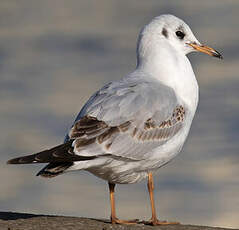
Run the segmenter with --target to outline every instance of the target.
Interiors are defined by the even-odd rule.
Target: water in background
[[[239,155],[238,151],[239,129],[238,115],[239,111],[239,81],[238,72],[239,50],[238,46],[239,34],[238,20],[239,2],[231,0],[225,1],[216,0],[186,1],[160,1],[156,0],[140,1],[136,0],[66,1],[58,0],[46,1],[21,0],[23,1],[0,1],[0,121],[1,125],[0,142],[0,210],[50,214],[60,214],[104,218],[108,218],[110,212],[107,183],[85,172],[69,173],[50,180],[34,177],[43,165],[12,166],[4,163],[10,158],[51,147],[62,142],[65,134],[82,105],[92,93],[107,82],[118,79],[134,69],[136,39],[140,28],[154,17],[163,13],[172,13],[183,19],[190,25],[198,39],[203,43],[222,51],[224,57],[223,61],[201,54],[194,54],[190,56],[200,87],[200,104],[187,142],[182,152],[173,162],[161,169],[155,179],[157,208],[162,219],[177,220],[183,223],[233,227],[239,227],[239,201],[238,197],[239,185]],[[134,185],[119,185],[116,189],[118,215],[122,218],[150,218],[150,208],[145,182]]]

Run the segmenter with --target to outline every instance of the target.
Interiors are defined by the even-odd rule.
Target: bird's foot
[[[130,220],[121,220],[117,218],[111,218],[111,223],[114,224],[127,224],[125,225],[137,224],[139,220],[138,219]]]
[[[176,225],[180,224],[179,222],[175,222],[161,221],[155,218],[156,219],[152,218],[148,221],[144,221],[142,222],[146,225],[151,225],[155,226],[160,225]]]

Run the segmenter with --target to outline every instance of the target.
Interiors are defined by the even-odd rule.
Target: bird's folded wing
[[[177,99],[172,89],[160,83],[156,82],[138,81],[140,82],[118,82],[116,86],[114,83],[109,84],[101,90],[96,93],[87,103],[76,120],[69,133],[69,138],[74,140],[73,145],[75,154],[82,156],[101,156],[107,154],[117,157],[122,157],[134,160],[139,160],[144,159],[146,153],[168,141],[172,137],[177,134],[184,124],[185,114],[186,109]]]

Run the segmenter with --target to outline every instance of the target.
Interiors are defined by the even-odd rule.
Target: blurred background
[[[155,188],[156,206],[161,219],[176,220],[185,223],[239,228],[239,155],[238,151],[239,129],[239,78],[238,74],[239,54],[238,42],[239,38],[239,1],[205,0],[196,1],[122,0],[81,1],[77,0],[43,0],[39,1],[25,0],[0,1],[0,153],[0,211],[11,211],[49,214],[83,216],[95,218],[108,218],[110,214],[107,183],[85,172],[74,172],[51,179],[45,179],[34,176],[44,165],[6,165],[6,161],[11,158],[49,148],[62,142],[67,131],[81,107],[92,93],[107,82],[119,79],[134,69],[136,61],[135,57],[136,41],[140,28],[154,17],[164,13],[171,13],[185,20],[191,27],[198,40],[222,52],[224,60],[220,60],[201,54],[190,54],[190,58],[200,86],[200,104],[188,139],[182,152],[173,162],[160,169],[155,179]],[[133,185],[120,185],[116,187],[117,211],[120,218],[150,218],[150,210],[146,182]]]

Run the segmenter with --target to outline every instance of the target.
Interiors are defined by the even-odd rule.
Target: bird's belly
[[[88,171],[96,176],[100,178],[116,184],[125,184],[136,183],[146,178],[147,176],[147,172],[145,171],[138,171],[137,168],[140,169],[136,166],[126,162],[115,160],[113,160],[113,161],[105,166],[98,167],[94,167],[86,170]]]
[[[176,152],[176,150],[172,153],[163,153],[156,149],[156,153],[157,157],[149,159],[145,159],[137,161],[129,162],[121,160],[111,159],[106,160],[104,164],[91,167],[84,170],[86,170],[98,177],[108,181],[112,183],[119,184],[124,184],[135,183],[139,182],[147,177],[148,172],[154,172],[162,166],[166,164],[179,152],[179,147]]]
[[[150,172],[154,172],[162,166],[166,164],[180,152],[182,146],[184,141],[180,140],[181,137],[179,136],[177,141],[177,139],[168,145],[159,147],[146,154],[147,158],[141,160],[135,161],[128,161],[118,160],[110,158],[106,159],[100,164],[93,165],[89,167],[84,169],[98,177],[108,181],[112,183],[119,184],[123,184],[136,183],[146,178],[149,171]]]

